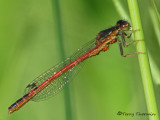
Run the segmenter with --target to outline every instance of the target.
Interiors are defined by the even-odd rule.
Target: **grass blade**
[[[64,43],[63,34],[62,27],[61,16],[59,0],[52,0],[54,10],[53,10],[55,14],[54,18],[56,22],[56,24],[55,22],[56,26],[58,41],[59,49],[62,61],[65,57],[66,57],[64,47]],[[64,96],[65,108],[66,120],[71,120],[73,119],[72,114],[71,104],[70,93],[69,87],[66,87],[64,91]]]
[[[148,57],[145,42],[143,41],[141,41],[137,43],[136,47],[137,51],[142,52],[144,52],[144,54],[139,54],[138,57],[139,63],[142,79],[142,81],[144,89],[145,96],[147,107],[149,113],[153,113],[157,115],[153,116],[149,116],[149,119],[152,120],[159,120],[159,118],[157,106],[155,96],[152,80],[151,72]],[[142,28],[140,15],[138,5],[137,0],[128,0],[128,4],[131,18],[133,29],[140,29],[140,31],[136,32],[135,35],[135,39],[144,40],[143,30]]]

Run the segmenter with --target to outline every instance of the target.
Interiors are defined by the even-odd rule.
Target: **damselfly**
[[[136,41],[136,40],[130,41],[132,42],[127,43],[125,39],[130,37],[134,31],[135,30],[131,30],[129,34],[125,34],[125,30],[130,30],[131,26],[128,21],[120,20],[116,23],[116,25],[108,29],[102,31],[98,33],[97,38],[89,42],[76,51],[73,55],[69,57],[62,62],[53,67],[35,79],[29,84],[27,86],[25,90],[25,95],[18,100],[14,103],[8,108],[10,114],[18,110],[23,106],[30,100],[35,101],[39,101],[54,95],[60,91],[64,88],[64,86],[70,82],[73,77],[77,72],[77,70],[81,67],[78,65],[88,58],[98,55],[101,51],[105,52],[109,49],[109,45],[114,43],[118,41],[120,49],[121,56],[125,57],[131,54],[124,54],[122,46],[126,47],[132,43]],[[119,38],[120,35],[122,39]],[[133,52],[136,53],[140,53],[138,52]]]

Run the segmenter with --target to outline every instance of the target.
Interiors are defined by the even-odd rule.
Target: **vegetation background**
[[[111,1],[101,0],[68,0],[70,1],[62,0],[16,0],[12,1],[8,0],[0,0],[0,10],[1,14],[0,19],[0,120],[81,120],[104,120],[108,119],[113,120],[122,120],[126,119],[131,120],[148,120],[148,116],[129,116],[124,113],[132,113],[136,114],[136,112],[147,113],[145,99],[137,57],[130,57],[124,58],[120,56],[119,48],[118,44],[113,44],[107,52],[101,53],[97,56],[93,57],[85,62],[83,69],[65,89],[54,97],[41,102],[30,102],[18,111],[8,116],[8,112],[7,108],[24,94],[24,90],[28,83],[36,77],[60,61],[65,57],[70,56],[74,51],[87,42],[95,38],[97,33],[102,30],[110,27],[116,24],[119,19],[125,19],[129,17],[129,14],[126,0],[121,0],[120,2],[122,6],[116,6],[116,0]],[[158,73],[160,68],[159,43],[154,26],[153,17],[150,11],[151,4],[149,0],[139,1],[139,5],[146,43],[152,62],[152,68],[153,74]],[[159,100],[160,94],[160,80],[153,75],[156,98],[158,107],[160,110],[160,104]],[[133,45],[125,49],[125,53],[135,52],[134,44]],[[122,7],[126,13],[125,15],[121,14],[118,7]],[[158,11],[160,11],[160,1],[156,0]],[[119,111],[125,114],[122,115],[116,115]]]

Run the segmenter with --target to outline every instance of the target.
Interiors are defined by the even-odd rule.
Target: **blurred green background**
[[[126,120],[148,120],[148,116],[136,116],[116,115],[119,111],[127,113],[135,113],[137,112],[146,113],[147,111],[139,67],[137,57],[130,57],[124,58],[120,56],[118,43],[111,45],[109,50],[94,57],[86,61],[84,66],[80,73],[76,76],[69,86],[62,91],[70,91],[65,93],[65,96],[69,95],[70,101],[68,98],[64,97],[64,92],[61,92],[56,96],[41,102],[30,102],[18,111],[8,116],[8,107],[23,95],[26,85],[36,77],[57,63],[61,61],[63,57],[69,56],[82,45],[96,37],[97,32],[112,26],[120,19],[126,19],[129,15],[127,4],[127,0],[121,0],[121,4],[127,15],[120,14],[115,5],[116,1],[98,0],[56,0],[13,0],[0,0],[0,10],[1,14],[0,21],[0,120]],[[140,9],[146,44],[148,50],[156,68],[160,68],[159,44],[155,33],[152,19],[149,13],[150,7],[150,2],[146,0],[138,2]],[[154,85],[158,108],[160,108],[159,98],[160,88],[159,90],[160,81],[155,80]],[[135,46],[133,45],[125,49],[125,53],[135,52]],[[160,8],[160,2],[156,0],[158,9]],[[159,73],[157,69],[152,69]]]

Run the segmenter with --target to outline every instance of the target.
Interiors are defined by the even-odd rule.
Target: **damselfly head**
[[[115,25],[120,27],[120,29],[125,30],[129,30],[131,26],[129,22],[124,20],[120,20],[116,23],[117,24]]]

